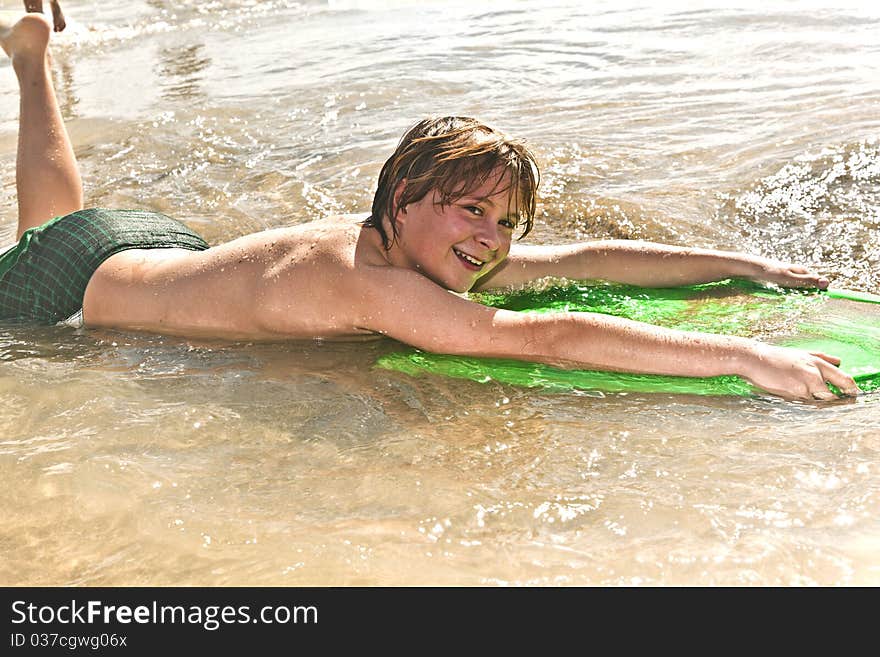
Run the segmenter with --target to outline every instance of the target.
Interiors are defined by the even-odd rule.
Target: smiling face
[[[448,116],[421,120],[407,132],[381,169],[371,213],[362,225],[374,230],[382,245],[384,258],[390,264],[419,272],[443,287],[458,292],[468,291],[507,256],[514,230],[525,236],[533,225],[540,174],[534,157],[521,141],[513,140],[483,123],[468,117]]]
[[[442,204],[439,192],[434,191],[398,210],[397,219],[398,236],[388,255],[390,263],[417,271],[444,288],[457,292],[467,292],[507,256],[517,221],[515,213],[516,204],[510,196],[516,192],[507,173],[500,172],[489,176],[483,184],[447,204]]]
[[[447,210],[462,206],[459,202],[465,194],[478,202],[495,196],[508,188],[514,191],[514,197],[499,202],[499,208],[510,199],[517,230],[523,238],[532,228],[536,205],[536,195],[540,177],[537,162],[523,142],[511,139],[488,125],[468,117],[447,116],[422,120],[409,129],[381,169],[370,215],[362,224],[376,231],[386,251],[391,250],[398,237],[398,223],[402,208],[410,206],[428,209],[440,205],[435,214],[445,215]],[[485,213],[487,208],[478,208],[476,214]]]

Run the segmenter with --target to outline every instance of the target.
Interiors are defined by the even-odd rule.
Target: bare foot
[[[12,60],[14,67],[29,61],[43,61],[46,55],[51,28],[47,20],[40,14],[32,13],[23,15],[11,12],[1,12],[0,17],[0,46]]]
[[[66,21],[60,6],[59,0],[50,0],[50,4],[51,8],[54,26],[54,31],[59,32],[63,31],[66,26]],[[24,4],[25,10],[29,13],[43,13],[43,0],[24,0]]]

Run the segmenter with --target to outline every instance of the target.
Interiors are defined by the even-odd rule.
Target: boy
[[[521,145],[473,119],[454,117],[422,121],[408,132],[382,170],[370,218],[338,217],[248,235],[211,248],[186,226],[154,212],[82,210],[83,194],[75,159],[57,107],[46,61],[50,25],[33,13],[0,31],[0,43],[12,60],[21,95],[17,173],[19,245],[0,258],[0,317],[55,323],[81,309],[85,325],[189,335],[249,339],[350,338],[385,335],[428,351],[520,359],[582,368],[694,376],[739,374],[769,392],[791,399],[833,399],[826,381],[849,395],[859,392],[853,380],[837,369],[838,358],[763,344],[743,338],[674,331],[612,317],[583,313],[528,315],[485,307],[454,294],[479,289],[517,285],[545,276],[611,280],[642,285],[667,286],[739,277],[791,286],[827,286],[827,281],[801,267],[744,254],[641,243],[609,241],[550,247],[510,246],[516,229],[528,232],[534,216],[538,172],[532,155]]]

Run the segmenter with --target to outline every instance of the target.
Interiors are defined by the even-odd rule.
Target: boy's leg
[[[62,119],[52,84],[47,48],[51,27],[40,14],[27,14],[11,26],[4,24],[0,16],[0,44],[10,57],[20,86],[20,108],[16,179],[19,212],[17,238],[27,229],[40,225],[53,217],[68,214],[82,208],[83,200],[82,184],[74,153]]]
[[[66,26],[66,22],[58,0],[51,0],[51,9],[53,17],[54,31],[59,32],[63,31]]]

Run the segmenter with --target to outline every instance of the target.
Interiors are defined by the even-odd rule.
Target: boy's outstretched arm
[[[430,352],[514,359],[587,369],[703,377],[731,374],[740,375],[766,391],[792,400],[835,399],[825,382],[832,383],[846,395],[859,393],[855,381],[836,367],[840,360],[830,356],[768,345],[744,338],[677,331],[614,317],[588,313],[527,314],[489,308],[451,294],[415,272],[380,266],[359,284],[348,289],[347,294],[358,313],[357,324],[362,329],[377,332]]]
[[[648,287],[668,287],[708,282],[730,278],[740,278],[777,284],[786,287],[811,287],[826,288],[829,280],[802,266],[744,253],[695,248],[688,248],[645,242],[625,240],[608,240],[556,246],[538,246],[514,244],[507,259],[478,283],[474,290],[505,287],[524,284],[545,276],[550,276],[586,280],[604,280]]]

